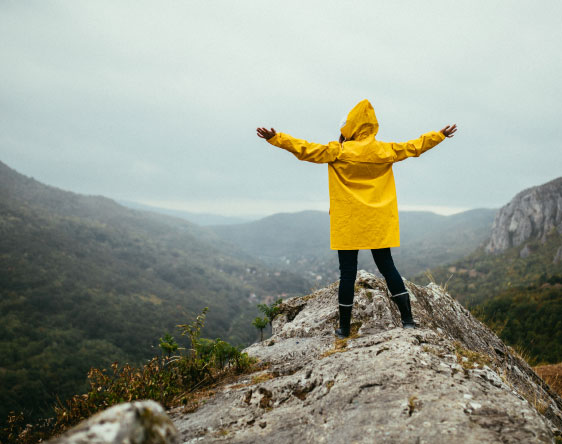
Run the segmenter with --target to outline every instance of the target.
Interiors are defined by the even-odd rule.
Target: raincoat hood
[[[374,110],[374,109],[369,101],[365,99],[358,103],[349,113],[345,123],[341,128],[341,133],[345,138],[347,140],[354,140],[359,141],[367,138],[370,136],[374,137],[378,133],[379,125]]]

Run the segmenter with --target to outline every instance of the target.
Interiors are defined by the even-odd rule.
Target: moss
[[[490,357],[482,353],[466,349],[467,348],[462,347],[461,343],[456,340],[454,344],[457,361],[465,370],[469,370],[475,367],[483,367],[484,365],[491,366],[491,361]]]
[[[432,354],[440,358],[442,358],[446,355],[444,353],[440,352],[433,347],[427,345],[423,345],[422,348],[422,349],[424,352]]]

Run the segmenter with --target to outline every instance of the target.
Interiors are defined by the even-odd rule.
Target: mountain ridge
[[[107,367],[114,361],[137,363],[152,357],[158,338],[189,320],[207,306],[210,310],[204,334],[240,345],[252,342],[258,336],[250,321],[258,314],[255,304],[289,294],[297,294],[309,288],[304,280],[287,272],[278,274],[207,229],[178,218],[124,208],[106,197],[86,196],[49,186],[21,174],[2,163],[0,167],[0,293],[0,420],[4,420],[9,410],[28,411],[50,410],[55,401],[55,393],[62,399],[83,390],[89,367]]]

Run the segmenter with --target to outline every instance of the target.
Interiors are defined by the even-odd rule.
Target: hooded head
[[[369,101],[365,99],[358,103],[349,113],[346,120],[341,127],[341,133],[345,138],[347,140],[354,140],[359,141],[371,136],[375,136],[378,131],[379,125],[373,108]]]

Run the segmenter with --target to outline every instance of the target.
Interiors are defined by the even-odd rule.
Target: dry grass
[[[515,355],[529,364],[531,361],[531,356],[528,350],[523,346],[519,344],[516,344],[515,346],[511,348],[512,351]]]
[[[557,363],[559,364],[541,365],[533,367],[533,369],[553,390],[561,396],[562,396],[562,363]]]
[[[271,379],[274,379],[275,377],[272,373],[268,372],[265,372],[265,373],[258,375],[254,376],[252,379],[251,385],[260,384],[258,383],[264,382]]]
[[[543,394],[542,389],[540,395],[538,395],[536,390],[531,393],[529,392],[525,392],[518,390],[521,395],[536,409],[539,414],[544,415],[548,409],[549,403],[549,398],[547,394]]]
[[[426,277],[427,277],[429,281],[435,283],[435,279],[432,274],[430,270],[428,268],[424,273]]]
[[[434,277],[429,269],[426,269],[424,273],[427,278],[430,282],[432,282],[437,285],[445,292],[447,292],[448,284],[451,278],[453,277],[454,273],[451,274],[445,283],[441,282],[442,283],[437,283]]]

